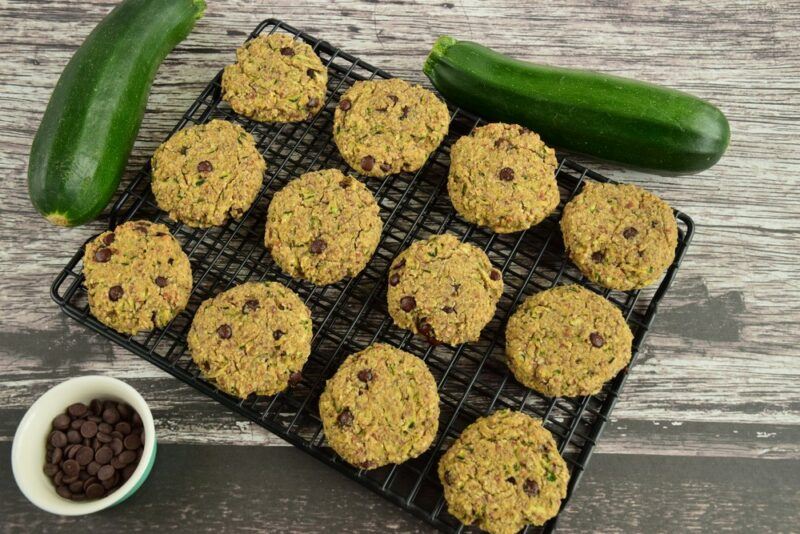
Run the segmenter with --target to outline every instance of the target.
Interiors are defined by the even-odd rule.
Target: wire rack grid
[[[627,367],[597,395],[577,398],[547,398],[518,384],[503,363],[503,332],[506,320],[523,297],[562,283],[579,283],[598,293],[620,308],[634,333],[632,366],[662,299],[674,277],[693,234],[692,219],[676,210],[680,238],[674,261],[657,287],[649,290],[625,292],[605,290],[589,283],[567,260],[558,226],[561,209],[586,180],[607,181],[603,176],[560,157],[557,175],[562,201],[557,212],[529,231],[502,236],[467,223],[456,215],[445,193],[451,143],[483,122],[477,117],[451,106],[451,128],[446,139],[418,172],[365,181],[379,203],[384,226],[379,246],[366,268],[358,276],[323,288],[289,278],[277,268],[262,243],[266,208],[273,193],[305,172],[325,168],[348,170],[331,139],[333,112],[340,96],[355,80],[390,77],[388,73],[280,21],[271,18],[261,23],[250,35],[284,31],[310,44],[330,71],[326,106],[308,122],[289,124],[258,123],[236,115],[221,99],[221,71],[207,86],[172,131],[218,118],[235,121],[252,133],[268,164],[266,180],[254,204],[242,217],[215,228],[195,229],[170,220],[156,205],[149,188],[150,169],[148,164],[136,175],[112,208],[110,227],[135,217],[166,223],[190,258],[195,282],[187,308],[164,328],[133,336],[122,335],[101,324],[89,312],[82,270],[83,247],[75,254],[53,283],[52,296],[67,315],[147,360],[253,422],[260,425],[445,532],[460,532],[466,528],[448,513],[435,469],[439,458],[460,432],[477,418],[500,408],[520,410],[545,421],[571,471],[568,499],[578,483],[627,376]],[[436,378],[441,400],[440,430],[431,449],[416,459],[367,472],[347,465],[326,445],[316,403],[326,381],[346,356],[376,341],[386,342],[423,358]],[[296,291],[312,311],[314,326],[312,352],[299,385],[276,396],[239,399],[221,392],[203,378],[186,348],[186,336],[199,303],[237,284],[253,280],[277,280]],[[414,240],[447,231],[483,249],[503,274],[505,289],[496,314],[478,342],[453,347],[432,345],[394,326],[385,306],[386,272],[394,257]],[[553,531],[557,517],[542,527],[529,527],[526,532]]]

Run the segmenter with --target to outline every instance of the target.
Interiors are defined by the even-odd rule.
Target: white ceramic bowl
[[[153,418],[148,406],[140,394],[126,383],[114,378],[103,376],[83,376],[62,382],[43,394],[28,410],[17,428],[12,447],[12,466],[14,477],[23,494],[36,506],[54,514],[74,516],[93,513],[120,503],[134,493],[148,476],[156,457],[156,443]],[[48,476],[43,472],[46,450],[46,440],[52,429],[52,420],[72,403],[81,402],[88,404],[93,398],[128,403],[140,416],[143,423],[145,440],[142,458],[131,477],[111,494],[97,500],[76,502],[63,498],[56,493],[55,487]]]

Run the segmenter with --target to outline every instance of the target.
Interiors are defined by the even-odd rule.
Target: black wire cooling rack
[[[657,287],[644,291],[614,292],[591,285],[567,260],[558,226],[561,209],[529,231],[502,236],[467,223],[456,215],[446,195],[450,145],[482,122],[477,117],[453,107],[449,135],[419,172],[365,181],[377,199],[385,226],[375,255],[360,275],[323,288],[285,276],[277,267],[262,244],[266,208],[274,192],[306,171],[333,167],[348,171],[331,138],[333,113],[340,94],[356,80],[390,76],[386,72],[276,19],[261,22],[250,36],[284,31],[310,44],[330,70],[326,106],[309,121],[286,125],[257,123],[236,115],[220,98],[221,72],[210,82],[173,130],[219,118],[235,121],[253,134],[268,164],[265,183],[256,201],[240,220],[210,229],[193,229],[170,220],[156,205],[150,190],[150,167],[145,165],[112,208],[110,227],[135,217],[166,223],[190,258],[195,282],[187,309],[163,329],[130,337],[111,330],[90,315],[82,273],[83,248],[76,253],[53,283],[51,294],[67,315],[149,361],[246,418],[262,426],[445,532],[460,532],[465,528],[448,512],[436,471],[438,459],[465,427],[479,417],[501,408],[520,410],[544,420],[571,470],[569,494],[575,489],[627,376],[626,368],[597,395],[577,398],[547,398],[518,384],[503,363],[503,331],[507,318],[524,297],[560,283],[579,283],[599,293],[620,308],[634,333],[634,361],[663,297],[672,282],[693,233],[692,219],[676,211],[680,235],[675,260]],[[316,403],[326,381],[346,356],[376,341],[386,342],[423,358],[436,378],[441,399],[440,429],[433,446],[425,454],[402,464],[366,471],[348,466],[326,445]],[[312,351],[299,386],[273,397],[251,396],[243,400],[222,393],[200,375],[186,348],[186,335],[200,302],[247,280],[278,280],[297,292],[313,312],[314,332]],[[495,316],[478,342],[453,347],[432,345],[394,326],[386,310],[385,287],[387,269],[394,257],[414,240],[448,231],[482,248],[503,274],[505,289]],[[564,206],[586,180],[607,181],[605,177],[560,157],[557,178]],[[529,527],[530,532],[553,530],[556,517],[541,529]]]

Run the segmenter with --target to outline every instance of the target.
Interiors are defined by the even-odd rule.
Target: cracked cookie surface
[[[132,334],[164,326],[186,307],[192,285],[192,274],[189,260],[178,242],[164,225],[142,220],[125,222],[114,229],[103,233],[86,245],[83,263],[90,310],[99,321],[119,332]]]
[[[393,463],[399,463],[418,456],[430,447],[438,429],[439,401],[436,383],[430,371],[421,359],[389,345],[377,343],[347,358],[328,382],[320,399],[319,408],[326,438],[331,447],[350,464],[361,468],[370,469]]]
[[[566,495],[569,472],[552,436],[537,420],[519,412],[500,410],[469,425],[442,457],[438,467],[438,472],[450,513],[468,526],[475,523],[482,529],[493,534],[515,534],[527,524],[541,525],[557,514],[562,500]]]
[[[238,125],[227,121],[216,119],[206,124],[191,126],[177,132],[156,150],[152,159],[152,189],[159,207],[168,212],[171,218],[191,226],[201,228],[222,225],[229,216],[238,218],[248,209],[257,195],[262,184],[266,163],[256,148],[253,137]]]
[[[277,33],[270,35],[261,35],[249,41],[236,50],[237,62],[225,67],[222,78],[222,97],[230,104],[232,109],[239,114],[261,122],[294,122],[306,120],[314,115],[324,106],[328,74],[320,59],[309,45],[287,34]]]
[[[450,117],[446,105],[431,92],[417,85],[412,85],[398,78],[382,80],[358,81],[342,95],[334,115],[333,138],[341,154],[348,165],[361,174],[376,177],[382,177],[403,172],[413,172],[419,169],[442,141],[448,130]]]
[[[452,147],[448,186],[449,196],[458,213],[467,221],[488,227],[497,233],[508,233],[524,230],[539,223],[557,207],[560,198],[555,176],[557,162],[554,151],[543,143],[538,135],[518,125],[499,123],[492,123],[475,129],[470,135],[461,137]]]
[[[366,265],[377,247],[382,229],[382,224],[377,203],[368,188],[356,178],[345,175],[335,168],[307,173],[289,183],[274,195],[268,209],[265,237],[265,245],[278,265],[289,275],[305,279],[319,285],[331,284],[344,278],[358,274]]]
[[[506,332],[506,352],[508,365],[519,382],[548,396],[574,396],[595,394],[630,361],[632,353],[632,333],[618,308],[600,296],[578,285],[558,286],[536,294],[524,301],[508,321]]]
[[[490,260],[484,252],[473,245],[462,243],[454,235],[444,234],[415,242],[396,257],[389,270],[387,296],[389,313],[398,326],[424,336],[432,342],[444,342],[452,345],[477,340],[483,327],[491,320],[503,290],[503,283],[500,271],[492,267]]]
[[[300,381],[302,369],[309,355],[312,335],[312,322],[310,312],[301,299],[291,290],[276,282],[248,282],[232,288],[202,303],[195,316],[187,340],[192,357],[206,378],[215,382],[220,389],[242,399],[253,393],[260,395],[273,395]]]
[[[565,206],[561,222],[564,243],[570,258],[588,279],[610,289],[625,290],[643,288],[657,281],[663,272],[673,262],[677,243],[677,224],[672,210],[668,204],[653,194],[639,187],[627,184],[587,183],[583,191]]]

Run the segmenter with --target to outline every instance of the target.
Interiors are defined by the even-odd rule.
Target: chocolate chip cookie
[[[365,266],[377,247],[382,229],[382,224],[377,203],[368,189],[356,178],[344,175],[337,168],[307,173],[293,181],[276,193],[268,209],[265,237],[265,245],[278,265],[289,275],[306,279],[318,285],[330,284],[360,272]]]
[[[249,282],[230,289],[202,303],[195,316],[187,340],[193,358],[205,377],[215,382],[219,389],[242,399],[253,393],[260,395],[273,395],[300,381],[302,368],[310,353],[312,326],[310,311],[296,294],[281,284],[273,282]]]
[[[376,177],[382,177],[401,172],[412,172],[418,170],[442,141],[448,130],[449,114],[446,105],[431,92],[419,86],[410,84],[400,79],[395,78],[386,80],[358,81],[342,95],[334,115],[333,138],[345,161],[360,174]]]
[[[527,524],[541,525],[558,513],[562,499],[566,496],[569,474],[566,464],[558,451],[552,436],[537,420],[519,412],[500,410],[469,425],[443,456],[437,468],[450,514],[467,525],[476,524],[482,529],[493,534],[515,534]]]
[[[454,345],[478,339],[483,328],[491,319],[503,290],[502,276],[499,270],[493,268],[487,255],[475,246],[460,242],[454,235],[444,234],[417,241],[397,256],[390,268],[388,278],[388,311],[398,326],[424,336],[432,343],[442,342]]]
[[[186,307],[192,285],[192,275],[189,260],[178,242],[164,225],[142,220],[125,222],[113,231],[105,232],[86,245],[83,268],[91,313],[101,322],[117,331],[127,334],[134,334],[157,327],[163,327]]]
[[[237,62],[224,68],[222,79],[222,96],[236,113],[261,122],[293,122],[305,120],[316,114],[324,106],[328,76],[327,70],[309,45],[287,34],[277,33],[270,35],[261,35],[247,42],[236,51]]]
[[[571,259],[586,277],[593,282],[612,289],[627,290],[642,288],[656,282],[674,259],[678,233],[676,221],[671,207],[658,197],[635,185],[600,183],[587,183],[583,191],[565,206],[561,222],[561,226],[565,245]]]
[[[170,217],[191,226],[203,228],[220,225],[230,216],[238,218],[250,207],[261,187],[266,164],[256,148],[253,137],[238,125],[227,121],[215,119],[206,124],[191,126],[177,132],[156,150],[152,159],[152,189],[159,207],[169,213]]]
[[[320,399],[319,408],[326,438],[330,446],[350,464],[367,470],[393,463],[400,463],[417,456],[429,448],[437,432],[439,411],[437,387],[433,376],[423,361],[405,352],[388,345],[378,343],[348,357],[329,381]]]
[[[598,295],[578,285],[564,285],[541,292],[527,299],[509,319],[506,330],[506,352],[508,365],[519,382],[548,396],[574,396],[595,394],[602,388],[603,384],[618,374],[631,360],[632,334],[619,309]]]
[[[453,146],[451,152],[451,163],[448,180],[448,190],[452,203],[460,215],[469,222],[488,227],[497,233],[508,233],[524,230],[539,223],[557,207],[560,198],[555,176],[557,162],[554,151],[543,143],[538,135],[518,125],[499,123],[492,123],[475,129],[470,135],[461,137]]]

